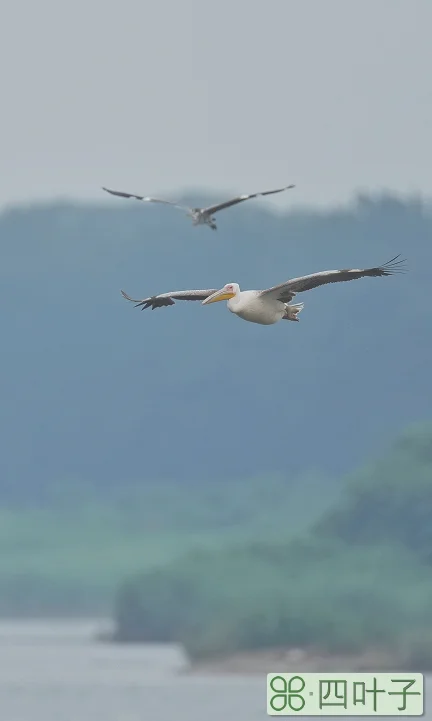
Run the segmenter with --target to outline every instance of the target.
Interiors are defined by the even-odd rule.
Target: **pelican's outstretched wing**
[[[266,297],[272,297],[283,302],[289,302],[297,293],[306,291],[325,284],[348,281],[365,277],[378,277],[387,276],[402,272],[405,270],[404,266],[405,260],[398,260],[399,255],[379,267],[364,269],[348,269],[324,271],[293,279],[274,287],[261,291],[260,295]]]
[[[279,193],[284,191],[295,187],[295,185],[290,185],[283,188],[255,193],[251,194],[245,194],[221,203],[202,209],[206,214],[212,214],[221,210],[242,202],[259,196],[264,196]]]
[[[195,301],[202,301],[217,291],[217,289],[209,289],[207,290],[194,290],[174,291],[157,295],[139,300],[132,298],[122,290],[121,291],[122,296],[127,300],[136,304],[135,307],[141,306],[141,311],[150,307],[153,309],[160,307],[174,305],[176,300]]]
[[[146,196],[141,196],[125,192],[117,191],[102,187],[102,189],[106,192],[119,197],[130,198],[136,199],[145,202],[150,202],[167,204],[182,210],[189,211],[190,208],[183,206],[171,201]]]

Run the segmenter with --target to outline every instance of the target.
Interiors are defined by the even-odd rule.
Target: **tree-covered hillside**
[[[432,323],[430,276],[432,253],[432,220],[428,209],[415,200],[403,202],[391,197],[359,199],[354,206],[325,212],[305,211],[274,215],[264,201],[225,211],[218,219],[218,232],[194,227],[176,211],[102,198],[98,207],[68,203],[8,209],[0,217],[0,299],[2,311],[2,370],[0,382],[0,497],[3,503],[43,503],[50,488],[76,484],[97,486],[105,494],[113,485],[151,480],[204,480],[281,472],[285,474],[318,468],[333,475],[354,466],[412,421],[427,418],[431,408]],[[217,287],[234,280],[244,288],[264,288],[292,277],[323,269],[374,266],[400,253],[408,259],[408,275],[328,286],[297,297],[306,303],[299,322],[266,327],[245,323],[229,313],[223,304],[207,307],[179,302],[173,307],[141,312],[121,298],[120,288],[137,297],[173,289]]]
[[[115,611],[117,639],[123,641],[180,641],[192,658],[226,656],[241,651],[279,647],[325,653],[385,651],[386,670],[407,669],[422,671],[432,669],[432,590],[430,518],[432,491],[432,428],[430,424],[422,424],[408,429],[372,463],[368,463],[343,482],[340,494],[323,513],[320,521],[294,539],[288,538],[284,526],[279,526],[279,537],[269,538],[258,530],[252,542],[232,544],[216,551],[202,549],[131,577],[119,588]],[[373,670],[377,667],[371,657],[368,662]]]

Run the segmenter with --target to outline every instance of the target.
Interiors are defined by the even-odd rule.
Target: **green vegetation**
[[[318,518],[321,511],[330,505],[338,490],[338,484],[315,474],[310,474],[288,480],[280,476],[238,480],[225,478],[213,484],[146,483],[125,488],[120,485],[106,494],[103,502],[82,485],[63,484],[50,492],[44,508],[2,508],[0,512],[0,612],[10,614],[68,614],[104,612],[110,611],[114,590],[124,578],[142,569],[148,569],[170,561],[193,549],[217,549],[234,542],[259,537],[274,538],[283,527],[288,534],[294,534]],[[316,490],[325,483],[328,495],[322,499]]]
[[[432,423],[413,426],[396,440],[389,455],[376,462],[370,464],[352,477],[344,503],[333,510],[320,521],[316,530],[322,535],[336,536],[349,544],[375,544],[385,542],[403,546],[414,553],[419,559],[432,564]]]
[[[372,646],[403,651],[404,659],[432,665],[432,570],[430,566],[430,535],[432,487],[432,426],[420,425],[403,434],[380,461],[365,468],[346,484],[343,494],[303,538],[291,539],[279,527],[279,540],[257,541],[220,550],[189,554],[182,559],[131,579],[121,588],[117,598],[117,637],[121,640],[176,640],[182,643],[192,658],[229,654],[235,651],[268,647],[313,647],[333,651],[356,652]]]

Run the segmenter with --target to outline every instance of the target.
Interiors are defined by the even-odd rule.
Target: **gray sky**
[[[296,182],[296,190],[279,197],[281,205],[346,202],[356,191],[388,189],[432,196],[432,0],[153,0],[16,0],[3,3],[0,15],[1,136],[0,141],[0,205],[52,197],[70,197],[122,203],[103,194],[100,185],[123,190],[176,197],[180,189],[199,188],[215,190],[223,198],[232,191],[248,192]]]

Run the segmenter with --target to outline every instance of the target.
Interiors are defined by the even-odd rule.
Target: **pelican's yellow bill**
[[[226,291],[218,291],[210,296],[204,300],[202,304],[204,305],[225,300],[229,300],[235,296],[235,293]]]
[[[281,673],[267,674],[267,714],[271,716],[281,715],[286,716],[421,716],[424,712],[424,679],[421,673]]]

